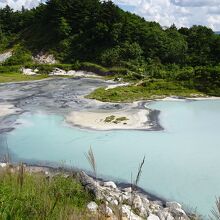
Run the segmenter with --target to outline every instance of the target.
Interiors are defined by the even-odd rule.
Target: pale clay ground
[[[13,114],[19,111],[19,109],[15,108],[13,105],[9,104],[0,104],[0,117],[2,117]]]

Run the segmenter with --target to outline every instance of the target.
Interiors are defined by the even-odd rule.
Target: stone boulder
[[[169,209],[163,209],[165,210],[160,210],[157,214],[160,219],[161,220],[176,220],[174,218],[168,210]]]
[[[135,214],[134,213],[131,209],[131,207],[127,205],[123,205],[122,208],[121,213],[122,211],[122,217],[126,219],[133,220],[142,220],[144,219],[139,216]]]
[[[166,202],[166,207],[174,209],[176,209],[180,208],[181,210],[182,207],[179,203],[175,202]]]
[[[179,203],[175,202],[168,202],[167,201],[166,206],[171,214],[174,218],[174,219],[178,219],[187,220],[189,219],[184,210],[182,210],[182,206]]]
[[[34,75],[38,75],[36,74],[40,71],[37,69],[33,70],[29,68],[23,68],[21,69],[22,73],[22,74],[30,76]]]
[[[87,206],[87,208],[89,211],[94,213],[98,211],[98,205],[94,202],[90,202]]]
[[[160,219],[157,215],[151,214],[150,214],[147,219],[148,220],[160,220]]]
[[[98,181],[95,181],[94,178],[91,177],[86,174],[86,173],[82,171],[77,174],[77,178],[85,188],[87,190],[91,193],[96,197],[96,199],[102,200],[103,199],[103,195],[102,191],[103,191]]]
[[[10,51],[0,54],[0,63],[3,63],[12,56],[12,51]]]
[[[104,184],[104,187],[108,187],[113,189],[117,189],[117,187],[115,183],[111,181],[108,182],[104,182],[103,186]]]
[[[101,205],[99,208],[99,212],[104,216],[110,218],[108,217],[113,217],[114,215],[114,214],[111,208],[106,205]]]
[[[42,53],[40,53],[34,57],[33,58],[34,61],[40,64],[56,64],[57,62],[55,58],[52,54],[45,54],[41,52]]]
[[[66,71],[59,68],[56,68],[48,75],[53,76],[66,76],[67,74],[67,72]]]
[[[3,168],[5,168],[7,165],[7,163],[0,163],[0,167]]]
[[[115,183],[111,181],[107,182],[97,181],[93,178],[89,176],[84,172],[79,172],[77,175],[78,180],[80,181],[85,188],[87,190],[95,195],[96,199],[100,200],[105,203],[104,213],[102,208],[101,213],[106,216],[112,218],[115,214],[113,209],[120,207],[120,211],[122,212],[123,219],[136,220],[146,219],[149,220],[187,220],[189,219],[187,215],[184,211],[179,203],[175,202],[168,202],[165,204],[161,201],[151,201],[143,194],[139,193],[135,191],[132,192],[129,188],[121,190],[121,189],[117,187]],[[101,205],[99,209],[100,212]]]

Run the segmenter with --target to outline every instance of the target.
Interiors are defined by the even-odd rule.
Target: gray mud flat
[[[96,88],[110,85],[115,84],[114,82],[106,81],[98,79],[78,78],[80,79],[69,79],[57,78],[53,79],[32,82],[12,83],[0,84],[0,104],[5,104],[5,103],[14,105],[17,108],[21,109],[20,113],[13,115],[9,115],[6,117],[0,117],[0,133],[9,132],[13,129],[14,123],[19,116],[21,114],[25,112],[38,113],[36,112],[42,111],[49,114],[53,114],[66,115],[72,111],[99,111],[106,110],[110,111],[112,110],[143,109],[144,107],[143,102],[135,106],[129,103],[104,103],[84,98],[84,96],[88,94]],[[154,111],[152,110],[149,116],[152,126],[151,130],[160,130],[161,128],[158,122],[158,111]]]

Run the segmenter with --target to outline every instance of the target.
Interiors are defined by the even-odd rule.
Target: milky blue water
[[[65,163],[69,165],[85,169],[90,169],[84,154],[92,146],[97,161],[98,171],[99,174],[122,180],[126,180],[130,182],[131,174],[135,175],[139,164],[145,154],[146,160],[140,184],[140,186],[149,191],[170,200],[176,200],[190,207],[195,208],[202,214],[209,214],[215,202],[215,196],[220,196],[220,101],[216,100],[208,101],[161,101],[152,103],[148,107],[155,109],[161,110],[160,121],[165,130],[148,132],[144,131],[112,131],[104,132],[84,130],[71,127],[64,123],[63,117],[58,115],[34,114],[24,114],[19,119],[24,123],[16,128],[17,129],[8,134],[8,142],[10,150],[22,159],[34,159]]]

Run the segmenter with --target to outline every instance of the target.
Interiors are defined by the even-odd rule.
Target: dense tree
[[[46,4],[41,4],[34,9],[28,10],[23,7],[21,11],[13,11],[8,5],[4,8],[0,9],[0,48],[3,49],[21,39],[26,47],[31,50],[51,50],[58,54],[59,59],[64,62],[83,61],[93,61],[107,65],[121,65],[121,61],[141,63],[156,60],[160,63],[165,64],[193,65],[194,66],[199,65],[218,64],[220,61],[220,36],[215,34],[210,28],[199,26],[194,26],[190,28],[181,28],[178,30],[174,23],[170,28],[164,29],[157,22],[149,22],[142,18],[129,12],[125,12],[110,1],[88,0],[48,0]]]
[[[134,60],[138,62],[144,58],[142,56],[143,52],[139,44],[137,43],[132,43],[126,42],[121,45],[122,46],[117,45],[116,47],[109,49],[103,52],[103,53],[101,56],[101,63],[107,66],[120,66],[123,62],[124,61],[129,61],[127,62]]]
[[[204,65],[210,63],[212,60],[212,56],[213,50],[212,52],[211,46],[213,43],[214,32],[209,28],[202,26],[194,26],[189,29],[181,29],[180,32],[184,34],[186,38],[186,40],[188,44],[188,62],[193,65]]]
[[[166,38],[164,42],[163,48],[161,49],[162,55],[162,61],[166,62],[167,63],[175,63],[184,64],[186,61],[186,55],[188,47],[188,45],[184,38],[177,30],[175,26],[171,26],[171,28],[167,29],[166,32]]]

